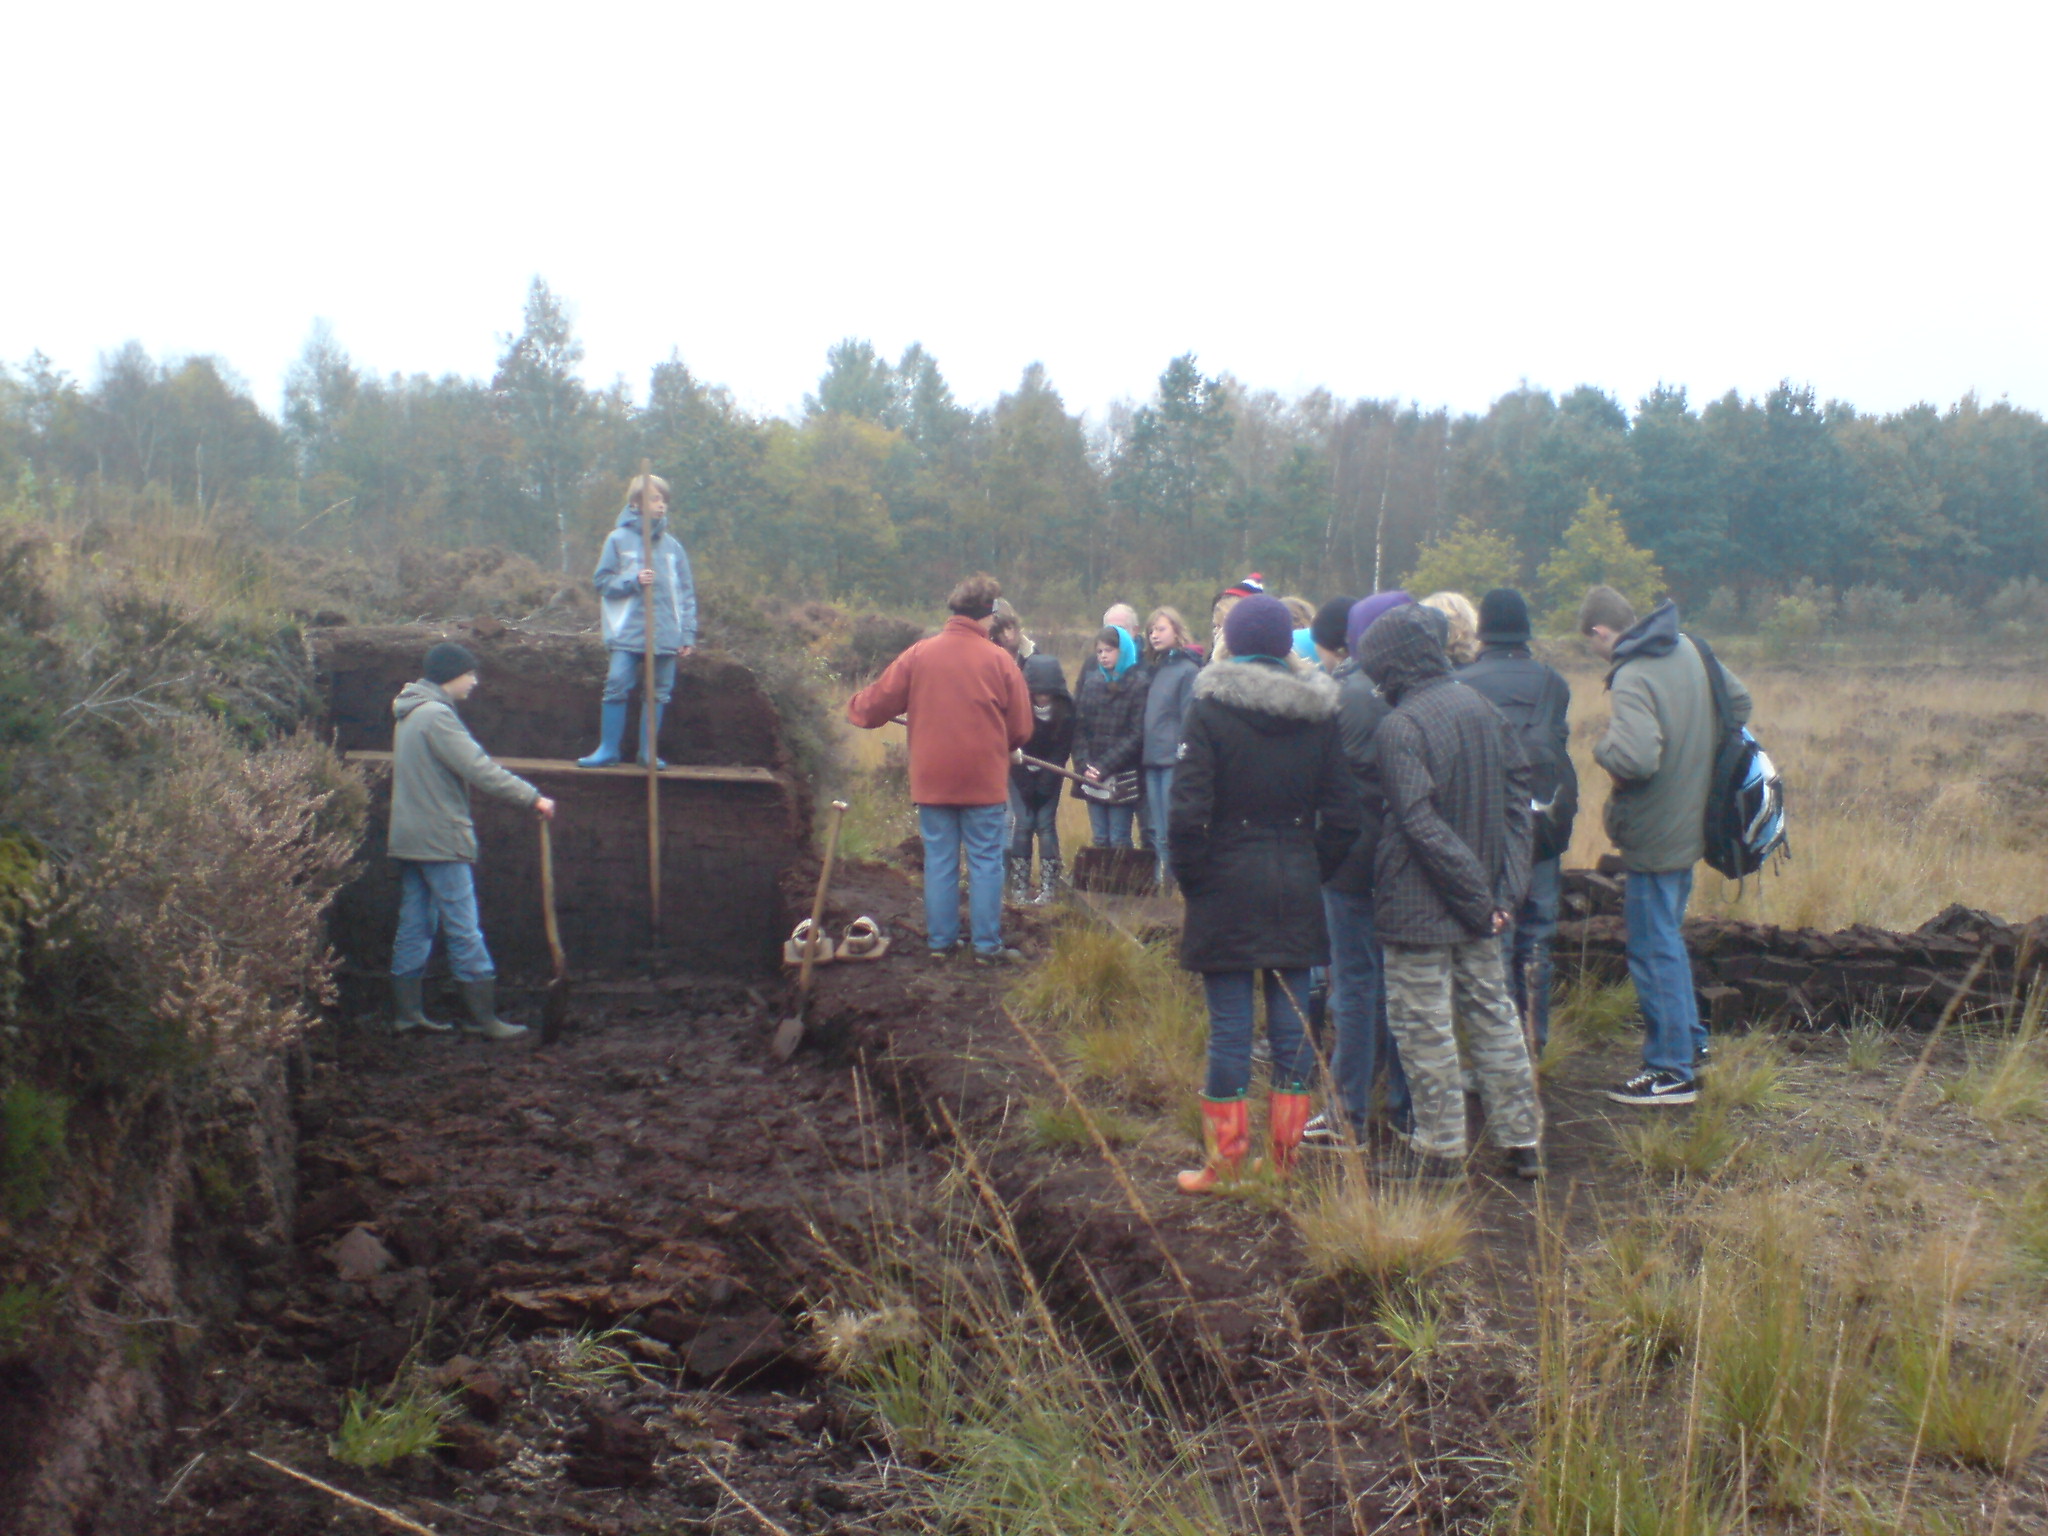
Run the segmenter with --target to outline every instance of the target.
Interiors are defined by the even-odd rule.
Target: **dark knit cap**
[[[1379,617],[1397,608],[1412,604],[1415,600],[1405,591],[1397,589],[1378,593],[1360,600],[1352,609],[1347,624],[1347,647],[1353,658],[1360,657],[1360,641],[1365,633]]]
[[[424,659],[423,674],[426,680],[438,685],[443,685],[477,669],[478,663],[474,654],[464,646],[451,642],[442,642],[429,649]]]
[[[1477,638],[1484,644],[1526,644],[1531,638],[1531,625],[1526,601],[1522,593],[1512,588],[1498,588],[1486,593],[1479,606]]]
[[[1292,616],[1281,600],[1265,595],[1244,596],[1232,609],[1224,622],[1225,639],[1232,656],[1240,658],[1258,656],[1285,658],[1292,652],[1294,626]]]
[[[1330,599],[1318,609],[1310,626],[1311,638],[1317,646],[1334,652],[1346,649],[1348,618],[1357,598],[1346,596]]]

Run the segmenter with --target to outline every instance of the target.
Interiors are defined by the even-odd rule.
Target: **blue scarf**
[[[1138,664],[1138,655],[1136,643],[1128,631],[1118,627],[1119,647],[1119,659],[1114,669],[1103,667],[1097,662],[1098,667],[1107,682],[1114,684]]]

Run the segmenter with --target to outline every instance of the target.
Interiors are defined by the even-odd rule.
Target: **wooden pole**
[[[651,948],[659,949],[662,935],[661,902],[659,786],[656,721],[659,709],[656,700],[656,589],[660,582],[649,502],[652,494],[651,459],[643,458],[641,469],[640,522],[645,568],[655,572],[655,580],[643,586],[643,612],[645,633],[642,708],[643,759],[647,774],[648,887]]]

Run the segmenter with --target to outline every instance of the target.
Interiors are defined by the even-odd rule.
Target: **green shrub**
[[[17,1081],[0,1094],[0,1207],[17,1219],[42,1208],[64,1161],[66,1132],[71,1105],[69,1099]]]

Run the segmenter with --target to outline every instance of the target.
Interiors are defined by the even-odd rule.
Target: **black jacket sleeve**
[[[1317,816],[1315,838],[1321,882],[1329,882],[1359,843],[1362,808],[1357,778],[1337,730],[1324,732],[1325,746],[1316,790]]]

